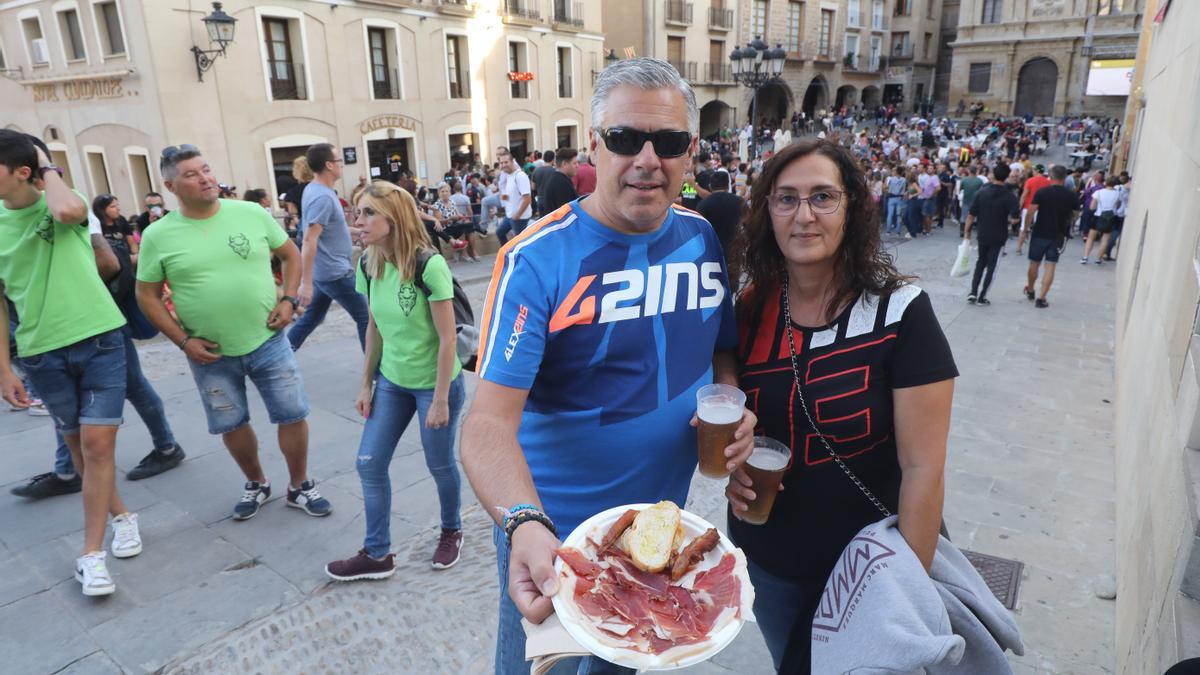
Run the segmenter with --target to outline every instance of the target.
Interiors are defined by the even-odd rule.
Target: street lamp
[[[217,49],[203,50],[193,44],[191,50],[195,58],[199,82],[203,80],[203,73],[212,67],[216,57],[225,55],[227,46],[233,42],[235,31],[235,24],[237,20],[226,13],[222,9],[222,2],[212,2],[213,9],[212,13],[202,19],[206,29],[210,42],[217,45]]]
[[[616,64],[619,60],[619,59],[615,52],[615,49],[609,49],[604,56],[604,70]],[[593,82],[593,86],[602,70],[592,70]]]
[[[750,120],[751,140],[750,151],[751,157],[755,154],[756,140],[754,136],[754,125],[757,97],[761,89],[767,85],[779,82],[786,58],[786,53],[779,44],[773,49],[763,41],[761,36],[758,36],[742,49],[736,46],[730,56],[735,82],[752,89]]]

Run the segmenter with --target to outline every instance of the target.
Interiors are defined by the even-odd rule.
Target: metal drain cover
[[[964,549],[962,552],[980,574],[989,588],[1000,602],[1009,610],[1014,610],[1016,606],[1023,567],[1023,563],[1017,560],[1007,559],[969,551]]]

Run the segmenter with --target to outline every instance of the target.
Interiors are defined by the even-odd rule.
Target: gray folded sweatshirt
[[[986,675],[1012,672],[1004,655],[1004,648],[1023,655],[1023,647],[1014,618],[996,599],[967,559],[946,538],[940,538],[932,568],[928,574],[897,528],[898,517],[893,516],[864,527],[842,553],[829,578],[814,617],[812,636],[812,672],[817,675],[842,673],[871,674],[925,672],[938,675],[956,673]]]

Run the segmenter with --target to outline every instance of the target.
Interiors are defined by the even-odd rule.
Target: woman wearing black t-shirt
[[[822,433],[832,449],[888,509],[899,514],[900,531],[927,569],[931,565],[942,516],[944,463],[956,366],[926,294],[899,274],[880,243],[873,202],[866,179],[849,152],[828,141],[809,140],[790,145],[766,164],[733,258],[749,282],[737,305],[740,340],[736,373],[725,367],[717,371],[717,380],[738,385],[747,395],[747,406],[759,416],[758,432],[787,444],[794,452],[770,516],[765,525],[751,525],[736,518],[752,495],[744,471],[735,471],[728,486],[730,535],[746,553],[756,593],[754,611],[778,671],[808,673],[812,617],[826,581],[841,551],[861,528],[882,518],[880,512],[841,470],[817,435]],[[798,381],[817,430],[809,421],[794,383]],[[790,318],[790,336],[783,331]]]
[[[107,194],[98,196],[93,200],[92,209],[93,214],[100,221],[102,234],[109,243],[114,246],[123,246],[135,265],[139,248],[138,242],[134,235],[134,230],[131,224],[120,212],[120,205],[116,197]]]

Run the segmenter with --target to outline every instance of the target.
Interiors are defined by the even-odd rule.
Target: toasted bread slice
[[[678,544],[682,539],[681,514],[677,505],[669,501],[663,501],[641,511],[625,534],[623,543],[626,551],[631,557],[635,565],[646,571],[658,573],[667,567]]]

